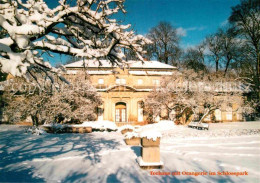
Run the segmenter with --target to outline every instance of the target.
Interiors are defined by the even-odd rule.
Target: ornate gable
[[[132,87],[125,85],[116,85],[118,86],[114,86],[108,89],[107,88],[107,92],[136,92],[136,89]]]

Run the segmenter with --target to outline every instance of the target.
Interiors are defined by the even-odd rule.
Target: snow
[[[93,75],[105,75],[112,74],[112,71],[102,71],[98,70],[94,70],[92,71],[87,71],[88,74]]]
[[[102,130],[109,130],[116,131],[118,129],[115,123],[110,121],[102,120],[104,121],[96,121],[90,122],[88,121],[84,122],[79,126],[86,126],[90,127],[89,126],[93,128],[93,129]]]
[[[173,73],[173,72],[159,71],[147,71],[147,74],[150,75],[172,75]]]
[[[41,128],[40,128],[31,127],[27,129],[27,132],[29,132],[36,135],[43,135],[47,133]]]
[[[133,60],[131,61],[127,61],[126,64],[130,69],[143,68],[145,68],[150,69],[148,68],[155,69],[175,69],[176,67],[166,64],[162,63],[158,61],[137,61],[139,60],[133,61]],[[102,60],[96,61],[98,60],[94,60],[88,59],[90,60],[85,60],[86,67],[93,68],[107,68],[116,67],[116,65],[112,65],[112,63],[108,60]],[[82,60],[80,61],[79,61],[65,65],[66,68],[78,68],[76,67],[83,68],[84,66],[84,61]],[[168,71],[167,74],[169,74]]]
[[[122,131],[126,129],[129,129],[134,130],[134,126],[130,125],[124,125],[120,127],[119,126],[118,131],[122,132],[120,131]]]
[[[161,138],[162,136],[163,135],[159,132],[154,130],[155,131],[150,130],[152,131],[143,131],[140,133],[140,137],[143,138],[147,138],[149,140],[153,139],[151,140],[155,141],[157,140],[157,138]]]
[[[239,122],[210,124],[210,131],[192,129],[182,126],[171,125],[168,131],[165,127],[161,127],[161,131],[162,135],[160,147],[161,160],[164,164],[163,169],[159,170],[151,170],[154,172],[180,172],[181,175],[171,175],[165,176],[151,175],[150,170],[141,170],[136,160],[141,154],[141,147],[125,145],[124,136],[118,132],[95,132],[88,134],[49,134],[37,136],[28,133],[24,133],[24,127],[11,125],[0,125],[0,154],[1,158],[0,165],[0,178],[1,182],[104,182],[150,182],[240,182],[259,182],[260,172],[259,162],[260,160],[260,121],[258,122]],[[182,175],[183,172],[204,172],[221,172],[225,171],[232,172],[248,172],[249,176],[224,175],[206,176]]]
[[[146,125],[141,127],[142,132],[143,131],[145,130],[149,131],[154,130],[161,132],[169,130],[176,129],[178,126],[175,125],[173,121],[167,120],[162,120],[157,123]]]
[[[136,75],[146,75],[148,74],[144,71],[129,71],[129,74]]]
[[[62,129],[67,126],[69,125],[64,125],[57,123],[52,123],[50,124],[45,124],[41,126],[44,127],[51,127],[57,129]]]
[[[111,62],[108,60],[85,60],[85,67],[92,68],[92,67],[96,68],[103,67],[116,67],[114,66],[113,66]],[[84,61],[82,60],[78,61],[73,63],[67,64],[64,66],[67,68],[73,68],[78,67],[83,68],[84,66]]]
[[[135,137],[139,137],[139,134],[135,132],[127,132],[125,135],[126,140],[127,139],[130,139]]]
[[[66,74],[73,74],[74,75],[78,73],[78,70],[68,70],[67,69]]]
[[[105,75],[112,74],[112,71],[102,70],[104,71],[98,70],[93,70],[89,71],[86,71],[87,74],[94,75]],[[77,74],[78,72],[78,70],[68,70],[67,69],[66,74]]]
[[[173,73],[174,72],[166,71],[140,71],[136,70],[138,71],[129,71],[129,74],[136,75],[172,75]]]
[[[110,121],[102,120],[104,121],[86,121],[81,124],[71,124],[73,125],[67,124],[60,124],[56,123],[50,124],[45,124],[41,126],[46,127],[52,127],[57,130],[62,129],[66,127],[92,127],[92,129],[103,131],[108,130],[112,131],[116,131],[117,129],[117,127],[115,123]]]
[[[114,62],[123,63],[125,56],[121,48],[130,48],[136,50],[138,57],[144,53],[142,46],[151,41],[140,35],[135,35],[133,31],[127,31],[131,25],[123,25],[115,19],[109,18],[120,11],[125,12],[123,4],[125,2],[120,0],[92,1],[81,3],[77,3],[73,6],[65,1],[59,1],[59,4],[51,9],[48,6],[43,0],[37,1],[29,0],[25,2],[18,0],[11,3],[8,1],[1,2],[0,21],[0,25],[7,33],[5,38],[0,39],[0,51],[3,58],[0,59],[1,69],[2,72],[10,73],[14,76],[25,76],[29,66],[35,65],[45,71],[58,72],[58,70],[44,64],[39,60],[47,59],[37,55],[32,55],[33,50],[45,50],[50,52],[49,56],[53,53],[57,53],[90,59],[99,58],[112,57]],[[115,2],[115,6],[112,7],[112,2]],[[88,8],[83,8],[87,4]],[[11,49],[12,44],[15,48]],[[93,36],[97,38],[92,40]],[[68,22],[70,26],[67,26]]]
[[[144,162],[141,157],[139,157],[137,158],[137,162],[138,162],[140,166],[163,166],[163,162],[162,161],[158,162]]]
[[[127,62],[130,68],[145,68],[160,69],[176,69],[176,67],[166,64],[162,63],[158,61],[142,61],[144,62],[140,61],[132,60]]]

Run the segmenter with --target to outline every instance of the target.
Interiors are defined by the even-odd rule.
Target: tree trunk
[[[257,78],[259,84],[259,78],[260,80],[259,76],[260,72],[260,52],[258,44],[253,45],[255,46],[257,58],[257,67],[256,65],[257,73],[256,71],[257,74]]]
[[[258,84],[257,82],[259,88],[260,76],[260,51],[258,46],[256,47],[257,57],[257,78]]]
[[[260,51],[258,46],[257,45],[256,50],[257,54],[256,52],[257,58],[257,69],[256,67],[257,71],[256,73],[257,75],[256,74],[257,78],[257,83],[259,88],[260,76]]]
[[[224,74],[225,77],[227,72],[230,62],[231,62],[231,59],[229,58],[227,58],[227,62]]]
[[[208,109],[205,110],[207,110],[205,114],[204,112],[204,114],[201,118],[198,123],[201,124],[199,123],[203,123],[202,122],[207,115],[212,111]]]
[[[33,121],[33,126],[38,127],[39,122],[39,118],[37,117],[37,113],[36,115],[31,115],[32,123]]]
[[[219,60],[216,60],[216,72],[218,72]]]
[[[260,50],[258,44],[256,44],[258,43],[254,44],[254,46],[256,50],[257,61],[256,65],[257,63],[256,68],[256,89],[258,101],[260,98],[260,93],[259,89],[260,85]]]

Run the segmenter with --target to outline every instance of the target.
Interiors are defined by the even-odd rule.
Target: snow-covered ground
[[[151,170],[141,170],[136,162],[137,156],[140,156],[140,147],[133,147],[125,145],[123,135],[118,132],[96,132],[89,134],[48,134],[38,136],[24,133],[24,127],[3,125],[0,126],[0,182],[111,182],[215,182],[260,182],[260,122],[247,122],[243,123],[234,123],[212,124],[209,131],[201,131],[180,126],[173,127],[168,129],[162,128],[157,129],[162,133],[161,148],[161,159],[164,163],[164,168],[160,170],[152,170],[155,172],[189,172],[220,172],[224,171],[235,172],[242,172],[247,171],[249,175],[234,176],[236,175],[213,175],[209,176],[179,175],[151,175]]]

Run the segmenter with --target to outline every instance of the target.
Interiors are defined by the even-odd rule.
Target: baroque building
[[[77,74],[78,71],[85,71],[89,76],[91,82],[97,89],[101,96],[104,104],[97,109],[98,116],[98,120],[104,120],[115,121],[120,126],[126,124],[146,124],[146,117],[143,110],[143,103],[145,98],[153,88],[160,85],[160,80],[164,77],[171,76],[173,72],[175,72],[177,68],[173,66],[156,61],[128,61],[123,70],[117,66],[113,65],[109,61],[105,60],[96,61],[92,60],[88,60],[85,66],[83,61],[80,61],[65,65],[67,72],[67,77]]]
[[[98,120],[103,120],[114,121],[119,126],[127,124],[138,124],[140,125],[147,124],[147,116],[144,115],[143,104],[145,98],[154,88],[159,86],[161,81],[165,77],[170,77],[175,72],[177,72],[177,68],[173,66],[156,61],[128,61],[122,69],[106,60],[95,61],[93,60],[89,60],[84,63],[83,61],[79,61],[65,65],[67,72],[67,77],[73,77],[80,71],[84,71],[88,76],[91,82],[100,94],[104,104],[97,109]],[[221,110],[217,109],[213,114],[207,116],[204,120],[206,122],[214,121],[218,122],[243,121],[242,112],[238,110],[239,106],[235,104],[229,109]],[[160,121],[160,116],[154,117],[154,121]],[[223,93],[215,98],[222,97]]]

